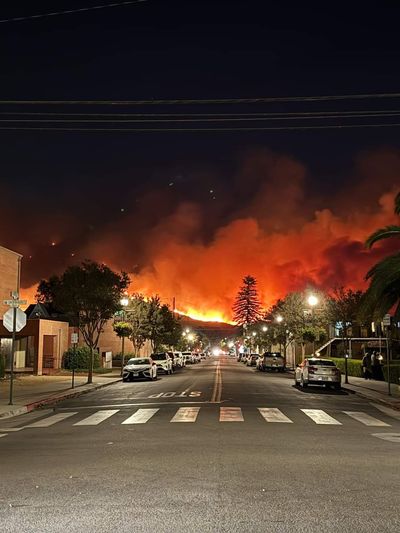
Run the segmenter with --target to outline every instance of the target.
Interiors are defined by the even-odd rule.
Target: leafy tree
[[[257,287],[256,289],[257,282],[255,278],[249,275],[243,278],[243,284],[238,293],[233,307],[234,317],[235,324],[245,327],[255,323],[261,319],[261,305],[258,296]]]
[[[105,265],[90,261],[84,261],[81,265],[69,266],[61,276],[53,276],[48,280],[42,280],[38,287],[37,300],[46,304],[50,304],[66,313],[73,324],[78,326],[85,343],[89,348],[91,353],[88,374],[88,383],[92,383],[93,377],[93,371],[94,353],[97,349],[100,335],[106,322],[114,316],[117,311],[121,308],[120,301],[123,294],[130,282],[128,275],[124,273],[118,274]]]
[[[148,304],[144,298],[144,296],[140,294],[135,294],[129,299],[129,303],[125,310],[126,321],[129,323],[132,329],[131,333],[129,337],[131,339],[134,349],[135,354],[137,355],[146,342],[148,335],[148,325],[147,321],[148,309]]]
[[[351,289],[346,289],[343,287],[338,287],[334,289],[332,296],[328,299],[327,310],[329,318],[331,323],[335,324],[337,329],[339,329],[344,345],[349,346],[351,336],[350,332],[352,329],[353,325],[357,320],[360,312],[363,295],[362,291],[354,291]]]
[[[305,358],[305,347],[307,342],[321,341],[326,333],[326,328],[329,322],[328,316],[326,310],[326,302],[323,293],[317,293],[319,302],[318,309],[311,311],[308,306],[307,301],[307,291],[302,292],[297,292],[289,293],[283,301],[281,308],[283,320],[281,325],[285,325],[288,331],[294,341],[301,345],[302,353],[302,357]]]
[[[376,319],[380,319],[396,305],[395,318],[400,320],[400,253],[395,253],[383,259],[373,266],[366,275],[366,279],[370,282],[363,301],[363,313],[371,315]],[[377,242],[384,239],[400,237],[400,225],[391,225],[378,230],[368,237],[366,241],[366,245],[369,249]],[[400,215],[400,193],[398,193],[395,199],[395,214]]]
[[[147,338],[150,340],[153,352],[158,350],[163,346],[161,345],[173,346],[178,342],[182,330],[179,322],[175,317],[173,313],[166,304],[161,304],[160,297],[157,295],[150,298],[148,302],[146,321]]]
[[[117,322],[113,324],[113,329],[117,336],[122,339],[121,360],[121,377],[123,373],[124,362],[125,356],[125,352],[124,348],[125,344],[125,338],[130,336],[132,333],[132,327],[130,323],[126,322]]]

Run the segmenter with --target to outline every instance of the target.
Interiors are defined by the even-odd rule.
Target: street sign
[[[16,326],[15,331],[18,332],[22,330],[25,326],[27,322],[27,317],[25,313],[17,307],[15,311],[16,315]],[[3,316],[3,325],[9,332],[13,332],[13,323],[14,309],[9,309]]]
[[[11,299],[9,300],[4,300],[3,303],[4,304],[10,307],[18,307],[22,305],[26,305],[27,303],[27,301],[25,300]]]
[[[390,326],[391,324],[391,316],[390,314],[386,314],[383,318],[383,325],[386,326]]]
[[[71,336],[71,343],[73,344],[77,344],[78,342],[78,333],[72,333]]]

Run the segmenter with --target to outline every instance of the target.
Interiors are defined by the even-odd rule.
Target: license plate
[[[138,372],[134,372],[133,375],[135,377],[137,377],[139,375]]]

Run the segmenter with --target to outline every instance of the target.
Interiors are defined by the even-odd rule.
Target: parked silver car
[[[133,358],[129,359],[127,363],[123,369],[123,380],[124,382],[142,378],[153,380],[157,379],[157,365],[151,358],[147,357],[145,358]]]
[[[310,385],[324,385],[327,387],[333,387],[339,391],[341,387],[341,375],[340,371],[336,366],[334,362],[328,359],[323,359],[312,357],[304,359],[302,363],[296,366],[295,373],[295,385],[299,385],[304,388]]]
[[[286,364],[285,359],[280,352],[265,352],[262,357],[258,362],[258,369],[264,371],[275,371],[284,372]]]

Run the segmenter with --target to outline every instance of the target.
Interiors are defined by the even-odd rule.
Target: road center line
[[[211,399],[211,403],[220,403],[221,399],[222,391],[222,380],[220,366],[220,362],[218,361],[216,368],[214,384],[213,393]]]

